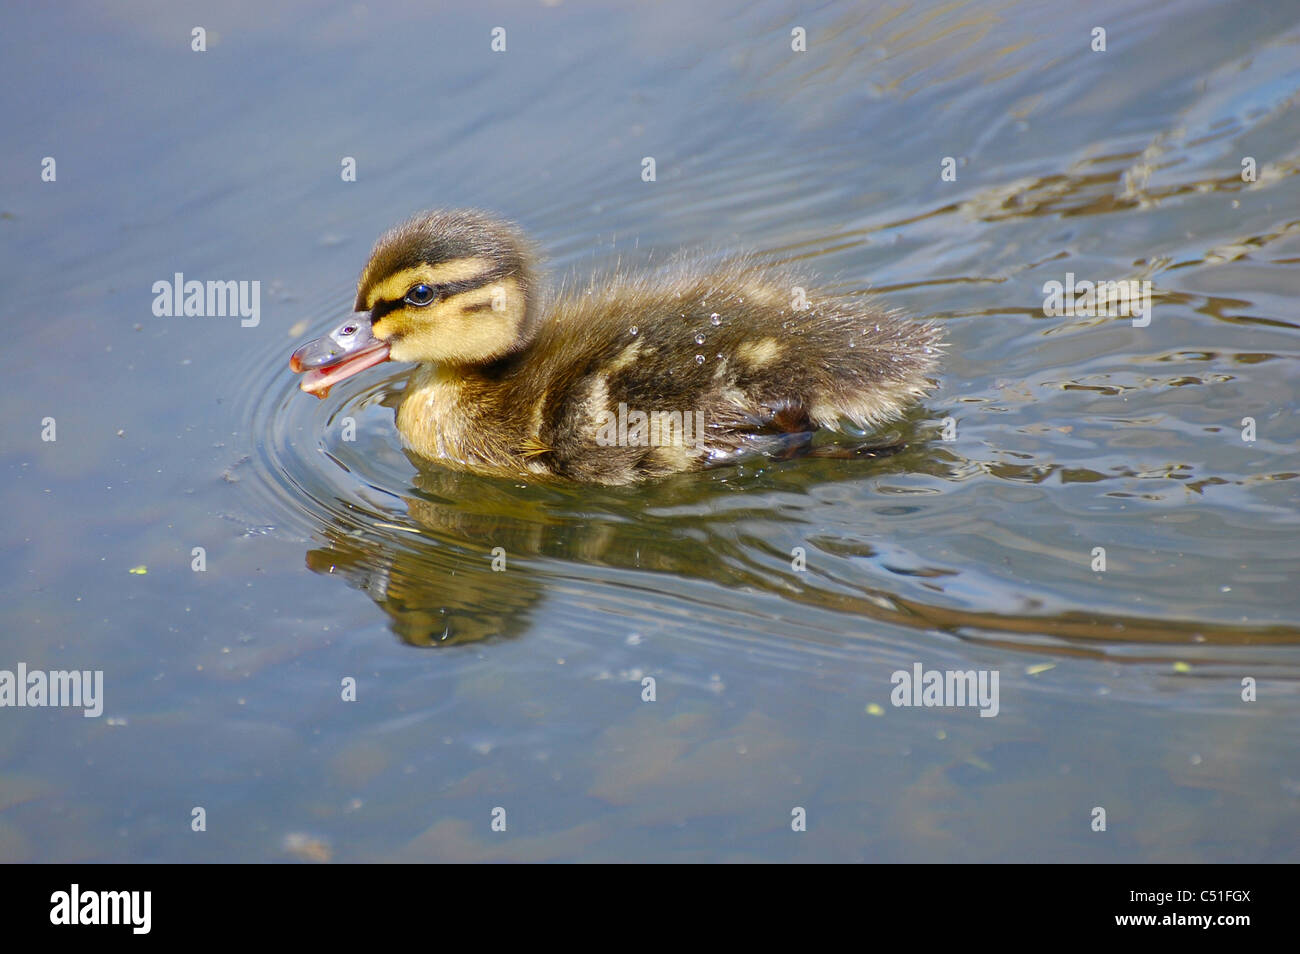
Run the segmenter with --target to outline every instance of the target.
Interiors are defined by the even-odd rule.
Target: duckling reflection
[[[985,611],[903,596],[887,577],[862,578],[856,591],[825,585],[813,574],[793,572],[785,555],[755,545],[754,531],[737,534],[738,509],[728,504],[755,500],[765,492],[803,494],[841,482],[886,479],[896,473],[942,472],[946,452],[916,439],[928,412],[918,408],[895,436],[899,453],[863,462],[823,458],[766,466],[761,473],[674,474],[655,485],[651,499],[644,488],[593,488],[589,485],[514,482],[430,465],[416,472],[397,512],[367,511],[355,501],[348,509],[350,520],[323,528],[330,545],[307,552],[307,564],[313,571],[337,576],[367,593],[389,618],[395,635],[414,646],[446,646],[522,636],[556,581],[595,567],[632,569],[762,593],[844,614],[847,639],[880,623],[948,634],[952,637],[1001,649],[1144,663],[1185,646],[1223,647],[1229,660],[1238,648],[1296,644],[1297,635],[1290,627],[1273,625],[1243,630],[1237,626],[1088,612]],[[743,511],[744,522],[799,523],[798,512],[761,506]],[[877,555],[869,541],[854,541],[828,549],[835,557],[871,559]],[[1109,646],[1149,646],[1151,652],[1111,655]],[[926,569],[935,582],[960,573],[941,567]],[[505,557],[504,571],[493,569],[493,550],[499,546]],[[640,579],[638,593],[654,585]]]
[[[755,480],[770,487],[784,484],[782,473],[717,472],[713,475],[670,475],[655,488],[653,512],[649,512],[645,494],[626,487],[599,489],[571,484],[525,484],[426,465],[412,476],[413,492],[403,496],[405,514],[360,513],[350,508],[358,523],[324,528],[329,545],[307,552],[307,566],[315,572],[338,576],[367,593],[389,617],[392,630],[405,642],[418,646],[446,646],[521,635],[529,629],[533,611],[547,594],[552,570],[540,565],[553,560],[565,567],[607,567],[644,570],[728,585],[748,585],[770,590],[784,584],[753,568],[745,546],[721,529],[734,524],[734,515],[715,505],[752,489]],[[799,469],[796,490],[825,480],[859,480],[866,473],[896,472],[915,465],[891,460],[893,452],[909,453],[902,441],[881,448],[879,460],[820,458]],[[409,525],[411,532],[382,534],[373,527]],[[792,518],[770,510],[766,519],[783,522]],[[919,410],[905,432],[910,434],[925,414]]]
[[[459,569],[432,574],[420,553],[392,548],[384,550],[350,535],[329,532],[330,545],[307,552],[307,568],[326,575],[339,575],[368,594],[389,617],[392,630],[404,643],[420,647],[445,646],[476,642],[494,637],[516,637],[527,628],[530,609],[542,598],[542,585],[527,572],[512,569],[508,587],[485,559],[466,557]]]
[[[419,495],[404,496],[407,520],[422,532],[418,535],[402,535],[395,539],[374,534],[357,535],[354,528],[339,526],[324,529],[330,546],[308,551],[307,566],[315,572],[342,576],[349,584],[365,591],[389,617],[392,630],[406,643],[418,646],[447,646],[521,634],[528,627],[530,612],[543,596],[545,586],[525,564],[527,557],[542,553],[551,521],[542,507],[506,482],[491,480],[467,480],[460,473],[428,469],[412,478]],[[371,517],[373,524],[387,523],[384,514]],[[501,559],[492,555],[499,546]]]

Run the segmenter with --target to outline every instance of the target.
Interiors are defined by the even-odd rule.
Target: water
[[[0,719],[0,860],[1295,860],[1300,774],[1295,396],[1300,248],[1300,11],[1292,5],[1175,4],[822,6],[662,4],[622,10],[567,3],[473,12],[346,4],[224,11],[126,4],[4,14],[0,277],[12,343],[3,400],[3,668],[103,669],[106,713],[7,708]],[[405,370],[389,364],[344,383],[321,403],[298,392],[285,364],[292,347],[342,321],[373,238],[413,211],[434,205],[487,207],[517,219],[544,248],[554,280],[659,262],[685,246],[706,259],[742,247],[943,324],[950,345],[938,390],[894,430],[909,449],[875,461],[803,460],[717,471],[629,489],[533,485],[419,468],[399,448],[391,419]],[[891,706],[890,674],[913,667],[999,671],[1000,713]],[[262,282],[261,320],[154,317],[152,285],[174,275]],[[1151,280],[1153,320],[1043,316],[1043,285],[1066,277]],[[206,54],[189,50],[194,25],[210,30]],[[1107,52],[1088,49],[1095,25],[1107,27]],[[42,157],[57,159],[57,182],[40,182]],[[496,24],[507,28],[507,52],[488,49]],[[807,30],[807,53],[790,51],[792,27]],[[1108,831],[1089,829],[1095,806],[1107,809]],[[356,159],[357,182],[341,181],[343,156]],[[808,831],[791,832],[793,808],[807,810]],[[495,807],[507,810],[507,833],[489,829]],[[194,806],[206,809],[207,832],[190,830]]]

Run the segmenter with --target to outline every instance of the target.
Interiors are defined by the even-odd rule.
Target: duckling
[[[755,453],[786,453],[808,447],[815,431],[849,422],[868,429],[895,419],[930,389],[942,341],[935,325],[906,320],[859,299],[805,292],[805,282],[742,257],[711,268],[679,264],[665,274],[615,275],[543,300],[536,290],[534,249],[517,226],[482,212],[433,210],[418,215],[381,236],[358,280],[354,319],[293,352],[290,369],[304,373],[300,389],[323,398],[334,384],[386,360],[417,363],[396,412],[396,427],[414,454],[460,469],[516,477],[552,477],[618,485],[724,464]]]

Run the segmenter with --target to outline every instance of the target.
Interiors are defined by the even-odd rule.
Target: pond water
[[[1300,611],[1295,388],[1300,341],[1300,10],[1292,4],[1173,3],[647,4],[617,8],[568,0],[537,5],[93,5],[3,12],[0,282],[14,345],[3,393],[3,668],[103,670],[103,716],[50,707],[0,710],[0,861],[392,860],[1276,861],[1300,859]],[[943,325],[949,348],[937,389],[894,430],[908,448],[884,459],[767,462],[624,489],[528,484],[416,466],[392,426],[407,368],[384,364],[312,400],[286,369],[291,349],[343,320],[372,241],[389,225],[431,206],[485,207],[519,221],[544,249],[553,279],[653,264],[685,247],[706,258],[742,248]],[[892,705],[893,673],[915,667],[999,673],[999,712]],[[260,320],[155,316],[153,286],[174,277],[260,282]],[[1044,283],[1076,279],[1151,281],[1151,319],[1044,315]]]

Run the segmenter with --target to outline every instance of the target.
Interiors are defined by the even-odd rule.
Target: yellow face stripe
[[[458,294],[425,307],[400,306],[384,314],[373,326],[374,337],[390,342],[390,358],[395,361],[421,363],[480,363],[505,354],[517,345],[526,310],[525,298],[513,278],[504,278],[489,285]],[[505,306],[498,310],[490,304],[497,296]]]
[[[364,310],[372,310],[379,301],[401,300],[411,287],[421,283],[436,285],[472,280],[491,271],[495,266],[495,262],[483,257],[467,257],[433,265],[423,264],[402,270],[387,277],[377,283],[368,291]],[[363,289],[369,276],[363,274],[358,287]]]

